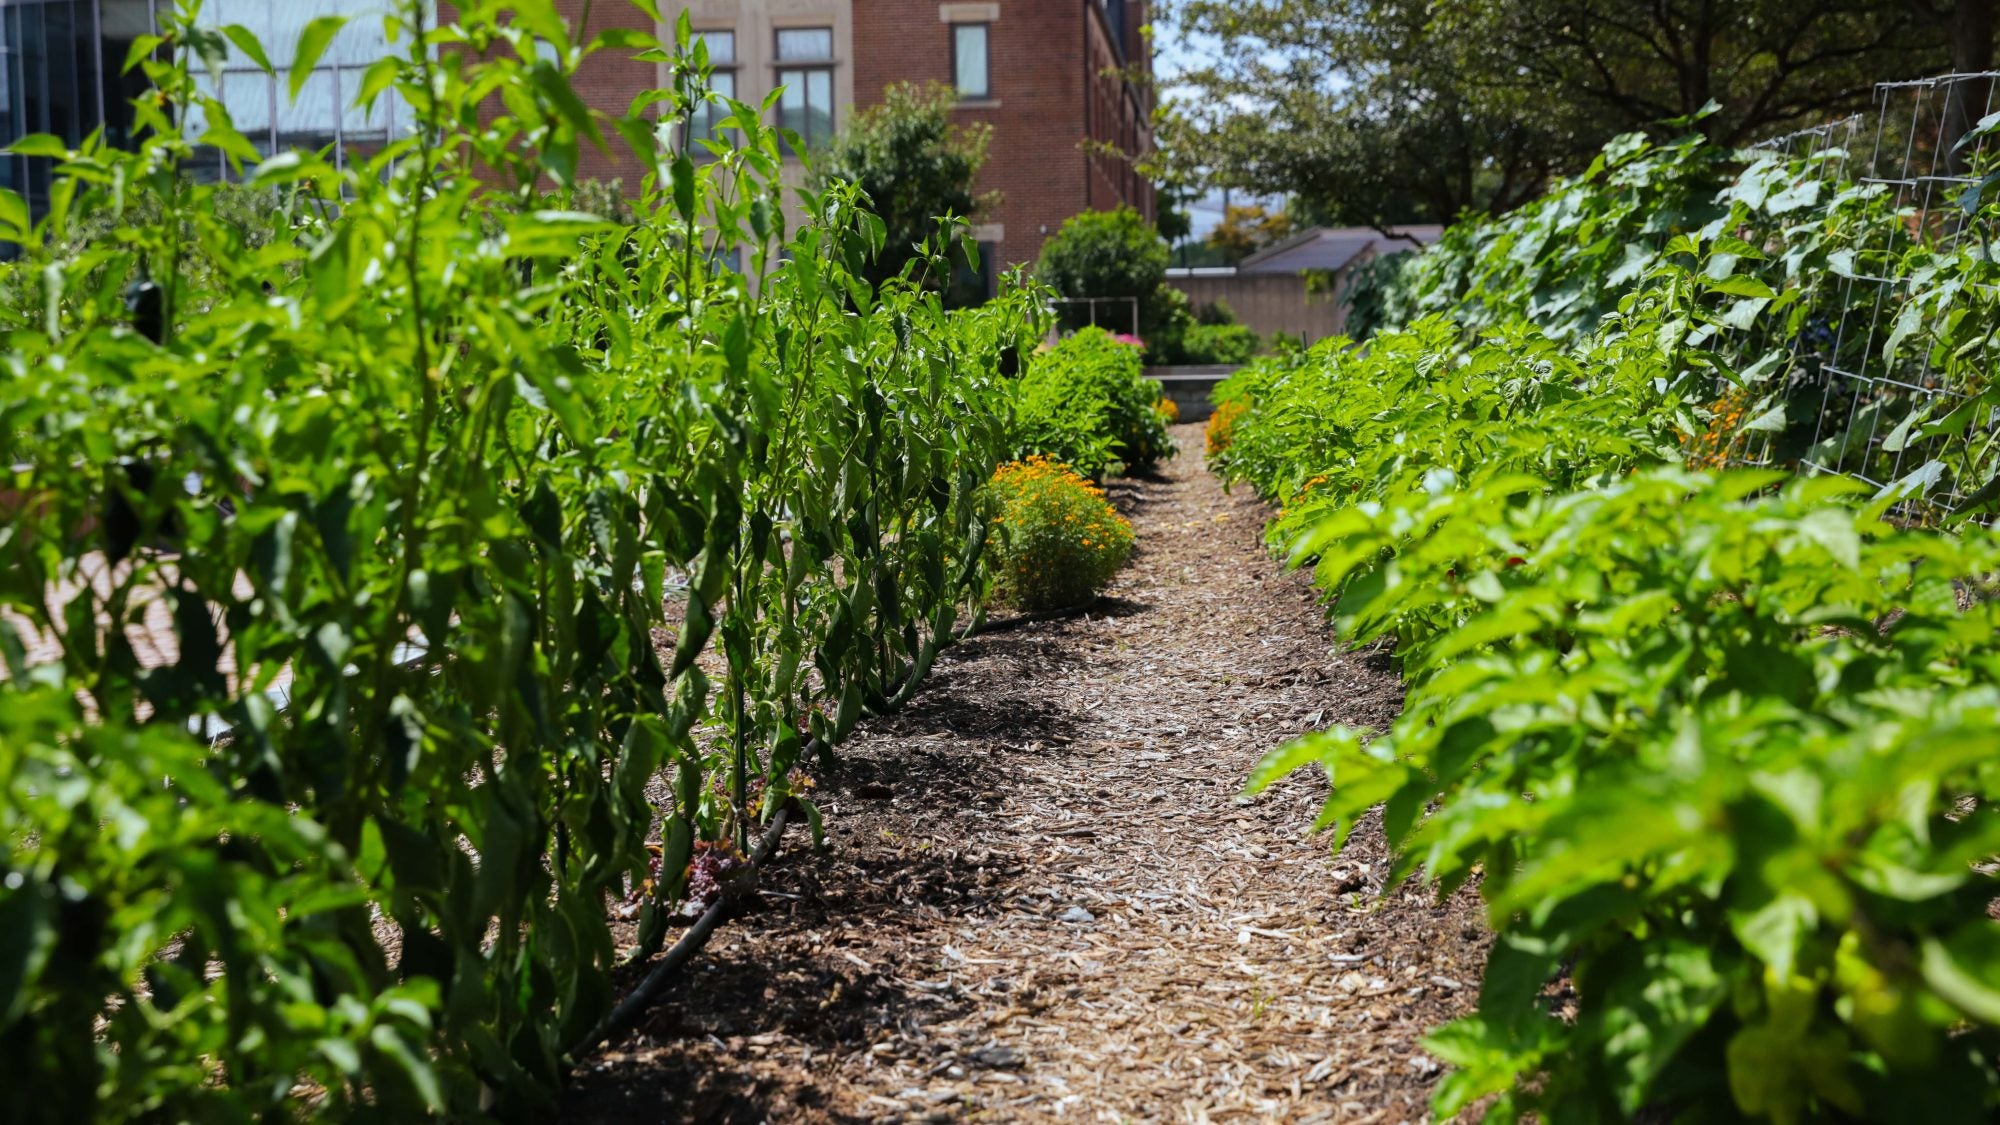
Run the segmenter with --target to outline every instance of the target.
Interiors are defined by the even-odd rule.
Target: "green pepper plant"
[[[1445,891],[1476,881],[1495,935],[1475,1012],[1434,1031],[1427,1046],[1452,1066],[1434,1094],[1440,1118],[1475,1108],[1493,1120],[1974,1120],[2000,1108],[2000,930],[1991,919],[2000,837],[1993,747],[2000,746],[1999,537],[1981,525],[1920,507],[1940,479],[1974,496],[1995,470],[1982,444],[1967,443],[1923,477],[1898,479],[1865,461],[1877,483],[1810,471],[1827,451],[1787,442],[1823,399],[1847,419],[1874,408],[1914,452],[1944,400],[1885,391],[1867,402],[1836,399],[1822,367],[1915,362],[1961,393],[1948,413],[1962,434],[1988,401],[1978,366],[1990,334],[1983,257],[1921,237],[1875,186],[1831,183],[1813,162],[1752,161],[1712,196],[1687,191],[1725,166],[1692,141],[1652,172],[1626,152],[1524,214],[1453,235],[1404,269],[1436,295],[1429,313],[1354,350],[1343,340],[1250,365],[1218,391],[1240,413],[1213,465],[1284,506],[1271,538],[1320,585],[1345,643],[1387,643],[1410,686],[1403,713],[1386,731],[1324,730],[1274,750],[1248,779],[1253,793],[1295,769],[1320,768],[1333,786],[1318,822],[1342,845],[1359,818],[1378,807],[1399,880],[1416,876]],[[1844,354],[1814,326],[1853,311],[1856,275],[1902,276],[1885,355]],[[1889,465],[1899,452],[1841,422],[1821,430]]]
[[[613,968],[661,947],[697,876],[787,806],[819,820],[791,778],[809,748],[829,755],[866,711],[899,707],[983,607],[988,582],[981,487],[1002,455],[1012,407],[999,357],[1040,315],[1020,286],[982,309],[946,312],[921,273],[944,269],[964,224],[947,217],[901,277],[863,282],[884,230],[851,185],[804,193],[793,225],[780,175],[789,139],[756,107],[718,96],[685,15],[670,42],[619,29],[578,40],[550,0],[463,2],[449,23],[410,2],[385,17],[395,53],[361,73],[356,113],[395,92],[417,124],[373,153],[259,153],[200,77],[232,58],[270,67],[252,34],[200,22],[198,0],[180,0],[159,34],[138,39],[125,66],[147,76],[132,150],[31,136],[14,150],[58,163],[45,215],[0,191],[0,234],[21,250],[0,272],[0,465],[0,717],[0,1040],[31,1120],[536,1117],[611,1005]],[[586,57],[611,50],[661,65],[669,82],[617,115],[586,107],[571,83]],[[647,170],[628,224],[576,209],[579,154],[619,144]],[[309,24],[279,85],[293,97],[342,25],[332,16]],[[239,188],[190,176],[195,152],[222,153]],[[724,142],[681,143],[697,113],[717,118]],[[270,207],[216,206],[246,188]]]

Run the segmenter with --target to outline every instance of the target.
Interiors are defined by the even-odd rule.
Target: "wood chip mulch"
[[[798,829],[744,911],[729,921],[636,1032],[581,1065],[559,1115],[577,1122],[1176,1121],[1423,1121],[1440,1066],[1416,1045],[1423,1031],[1470,1008],[1488,940],[1472,890],[1443,901],[1416,885],[1379,895],[1386,862],[1378,828],[1365,823],[1339,859],[1306,831],[1325,789],[1317,778],[1296,777],[1247,805],[1236,795],[1261,754],[1293,735],[1339,722],[1382,728],[1400,706],[1400,687],[1381,656],[1336,652],[1304,576],[1284,573],[1262,543],[1268,511],[1245,493],[1226,494],[1201,465],[1199,427],[1177,427],[1180,453],[1156,478],[1113,482],[1110,492],[1135,523],[1139,549],[1104,603],[1089,616],[980,637],[949,652],[906,713],[866,723],[814,790],[829,823],[829,850],[815,853]]]

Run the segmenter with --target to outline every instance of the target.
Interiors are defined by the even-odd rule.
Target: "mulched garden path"
[[[1382,727],[1397,712],[1400,688],[1380,655],[1336,653],[1304,576],[1284,573],[1262,545],[1267,509],[1245,494],[1228,495],[1202,467],[1199,427],[1181,426],[1179,455],[1154,479],[1115,482],[1110,493],[1136,524],[1139,549],[1103,605],[1088,616],[979,637],[949,652],[906,713],[866,723],[814,790],[829,823],[830,849],[815,853],[797,829],[744,913],[728,921],[640,1029],[582,1066],[561,1108],[563,1121],[1422,1121],[1439,1066],[1415,1045],[1424,1030],[1470,1007],[1487,939],[1472,891],[1441,903],[1419,887],[1379,896],[1385,860],[1378,828],[1365,824],[1339,860],[1306,832],[1324,787],[1298,776],[1248,805],[1236,799],[1242,780],[1263,752],[1294,734],[1338,722]]]

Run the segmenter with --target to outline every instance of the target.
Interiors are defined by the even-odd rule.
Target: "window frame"
[[[977,102],[988,101],[993,99],[991,21],[966,21],[950,23],[950,57],[952,84],[961,102]],[[982,42],[984,89],[977,92],[968,91],[960,83],[960,51],[959,38],[961,30],[978,29]]]
[[[837,132],[837,86],[834,80],[838,65],[834,50],[836,43],[835,28],[831,24],[781,25],[772,27],[772,53],[773,89],[794,86],[785,78],[792,73],[803,78],[813,73],[824,73],[826,77],[825,136],[815,137],[807,130],[797,130],[801,144],[808,149],[831,141]],[[786,58],[781,49],[783,33],[802,31],[825,32],[828,53],[819,57]],[[796,85],[805,102],[806,123],[810,124],[813,107],[809,85],[803,80]],[[778,127],[785,127],[785,109],[782,97],[773,109]]]
[[[724,114],[720,107],[704,102],[689,122],[683,142],[683,149],[695,160],[710,160],[716,158],[703,142],[727,143],[719,132],[719,124]],[[691,38],[702,38],[706,43],[709,36],[728,35],[730,42],[730,61],[720,64],[710,53],[711,83],[716,75],[728,75],[730,89],[726,96],[740,101],[741,56],[738,47],[742,37],[735,26],[723,27],[691,28]]]
[[[835,44],[835,29],[832,24],[802,24],[798,25],[780,24],[772,27],[772,58],[774,66],[782,66],[787,64],[808,65],[817,64],[832,65],[836,60],[834,52]],[[797,32],[825,32],[828,52],[824,55],[787,58],[783,51],[782,44],[785,34]]]

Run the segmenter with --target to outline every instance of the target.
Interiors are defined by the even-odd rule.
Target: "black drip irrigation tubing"
[[[647,973],[636,988],[608,1014],[591,1032],[570,1051],[572,1069],[580,1056],[594,1051],[607,1041],[631,1029],[646,1013],[681,967],[699,951],[721,922],[733,898],[725,893],[708,907],[685,933]],[[773,858],[792,811],[788,805],[779,810],[748,858],[753,872]]]
[[[721,923],[734,899],[726,893],[708,907],[673,946],[666,950],[633,991],[568,1052],[568,1066],[572,1071],[584,1056],[636,1025],[661,995],[676,974],[700,951]],[[1078,616],[1098,604],[1097,597],[1073,606],[1012,616],[998,621],[980,622],[955,637],[953,641],[1020,628],[1032,624]],[[773,858],[792,814],[789,803],[778,811],[748,858],[753,874]],[[898,703],[907,701],[914,679],[888,694]],[[826,749],[819,739],[811,739],[801,756]],[[890,707],[884,713],[900,708]]]

